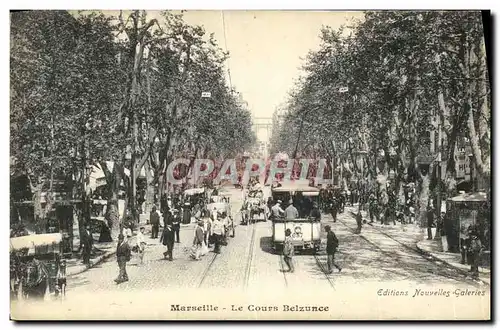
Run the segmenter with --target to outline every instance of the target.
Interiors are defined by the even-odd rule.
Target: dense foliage
[[[142,168],[147,168],[148,184],[161,183],[168,162],[175,156],[233,156],[255,142],[251,127],[251,116],[238,94],[227,85],[224,74],[224,64],[228,56],[217,44],[212,35],[207,36],[203,27],[187,25],[181,15],[163,11],[159,19],[149,19],[145,11],[121,12],[118,18],[99,13],[55,11],[27,11],[11,13],[11,173],[28,175],[36,196],[35,207],[40,218],[44,218],[44,211],[40,207],[40,192],[52,190],[54,178],[66,178],[72,188],[73,197],[85,197],[90,165],[98,165],[105,172],[110,204],[115,205],[121,184],[125,186],[127,200],[136,201],[136,180]],[[116,210],[110,207],[108,211],[113,228],[117,228]],[[129,202],[130,211],[135,217],[135,202]],[[211,97],[202,99],[201,92],[211,92]],[[113,161],[112,169],[106,166],[106,161]]]
[[[375,192],[381,205],[387,205],[386,182],[390,174],[393,192],[399,197],[405,183],[416,182],[421,211],[425,211],[429,198],[439,186],[446,193],[453,193],[456,185],[455,165],[458,147],[470,146],[479,179],[479,188],[488,188],[490,176],[491,129],[490,93],[488,80],[481,14],[473,11],[387,12],[366,12],[363,19],[337,31],[327,27],[321,31],[321,45],[319,50],[310,53],[304,66],[305,74],[291,94],[283,122],[272,138],[274,151],[311,155],[328,155],[337,161],[337,171],[342,170],[345,181],[341,184],[347,188],[351,182],[366,185],[361,190],[366,193]],[[437,184],[436,165],[445,166],[446,172],[441,184]],[[348,92],[340,91],[341,87],[348,87]]]

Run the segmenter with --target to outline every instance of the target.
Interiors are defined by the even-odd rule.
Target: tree
[[[304,69],[306,75],[297,85],[290,97],[287,114],[283,124],[273,137],[275,149],[293,152],[294,147],[311,155],[320,152],[338,160],[346,177],[358,181],[358,189],[368,192],[367,187],[374,187],[381,206],[387,206],[389,193],[404,198],[404,183],[416,181],[419,198],[420,223],[425,223],[427,208],[430,198],[441,194],[442,184],[437,170],[443,158],[447,165],[446,181],[452,189],[455,170],[456,145],[464,139],[460,134],[467,121],[469,139],[481,178],[488,178],[489,150],[489,98],[483,42],[479,12],[400,12],[366,12],[364,19],[337,31],[327,28],[322,28],[320,49],[309,54]],[[348,93],[338,93],[341,86],[348,86]],[[366,157],[359,157],[359,151],[367,151]],[[289,133],[298,139],[292,140]],[[446,134],[441,138],[441,130]]]

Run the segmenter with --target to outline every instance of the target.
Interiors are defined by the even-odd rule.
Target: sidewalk
[[[446,252],[442,252],[441,244],[437,241],[433,240],[423,240],[418,242],[417,243],[417,249],[421,252],[427,254],[451,267],[452,267],[465,274],[465,275],[469,275],[470,265],[460,263],[461,259],[460,254]],[[479,267],[479,276],[480,280],[486,283],[490,284],[491,278],[491,270],[486,267]]]
[[[110,242],[108,243],[94,243],[94,249],[92,257],[91,255],[90,265],[83,264],[81,257],[77,256],[73,258],[66,261],[66,276],[70,276],[79,274],[91,268],[104,261],[115,254],[116,250],[116,242]]]
[[[94,235],[94,253],[91,258],[90,265],[84,265],[80,256],[77,256],[67,260],[67,269],[66,276],[71,276],[79,274],[105,261],[116,254],[116,242],[99,243],[95,242],[99,235]],[[148,246],[157,246],[161,245],[159,239],[151,239],[151,226],[141,222],[137,229],[138,230],[140,226],[145,226],[145,234]],[[181,249],[185,250],[191,247],[192,237],[189,233],[188,235],[188,239],[182,240]],[[191,223],[189,224],[181,224],[181,232],[194,230],[195,223]],[[135,241],[136,231],[134,231],[134,234],[131,239],[132,243]],[[159,235],[161,235],[163,228],[164,227],[160,225]]]

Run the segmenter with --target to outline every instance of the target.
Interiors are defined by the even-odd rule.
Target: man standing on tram
[[[293,200],[291,200],[289,201],[289,205],[285,210],[285,219],[288,220],[293,220],[299,218],[299,213],[297,209],[293,204]]]
[[[284,215],[285,212],[281,207],[282,200],[278,200],[275,205],[271,208],[271,214],[273,219],[275,219],[279,218],[283,215]]]

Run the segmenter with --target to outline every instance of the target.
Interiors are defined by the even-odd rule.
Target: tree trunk
[[[490,129],[488,123],[490,116],[490,111],[487,103],[488,98],[486,81],[483,82],[485,92],[483,96],[484,103],[482,101],[479,111],[475,107],[474,97],[476,90],[477,81],[472,79],[466,89],[467,131],[471,145],[474,162],[478,171],[477,184],[479,189],[488,189],[491,174],[490,155]],[[478,54],[475,54],[470,44],[466,43],[462,61],[463,73],[468,78],[472,77],[481,79],[485,78],[486,69],[485,60],[484,39],[482,39]],[[473,69],[477,65],[479,74],[475,75]]]
[[[34,216],[36,232],[38,234],[45,233],[46,224],[44,222],[44,212],[41,198],[43,182],[32,184],[33,203],[34,211]]]
[[[429,200],[430,192],[430,183],[433,171],[429,169],[429,173],[421,176],[419,187],[418,204],[419,208],[418,209],[419,221],[421,228],[427,227],[427,212]]]
[[[145,164],[146,184],[145,208],[145,209],[144,213],[149,214],[151,210],[154,205],[154,199],[155,191],[154,178],[151,172],[151,168],[150,163],[148,160]]]
[[[488,163],[483,162],[483,153],[480,146],[478,134],[476,132],[475,125],[474,121],[473,108],[471,97],[469,97],[468,104],[467,130],[471,146],[474,162],[478,171],[478,188],[484,187],[487,182],[489,183],[490,171],[489,157],[487,157]]]
[[[106,163],[102,161],[101,166],[106,175],[107,186],[108,194],[107,207],[105,217],[108,223],[108,227],[110,228],[112,238],[116,238],[118,236],[120,228],[120,219],[119,212],[118,201],[120,186],[122,179],[121,171],[117,168],[121,165],[119,165],[114,162],[112,173],[108,171]]]

